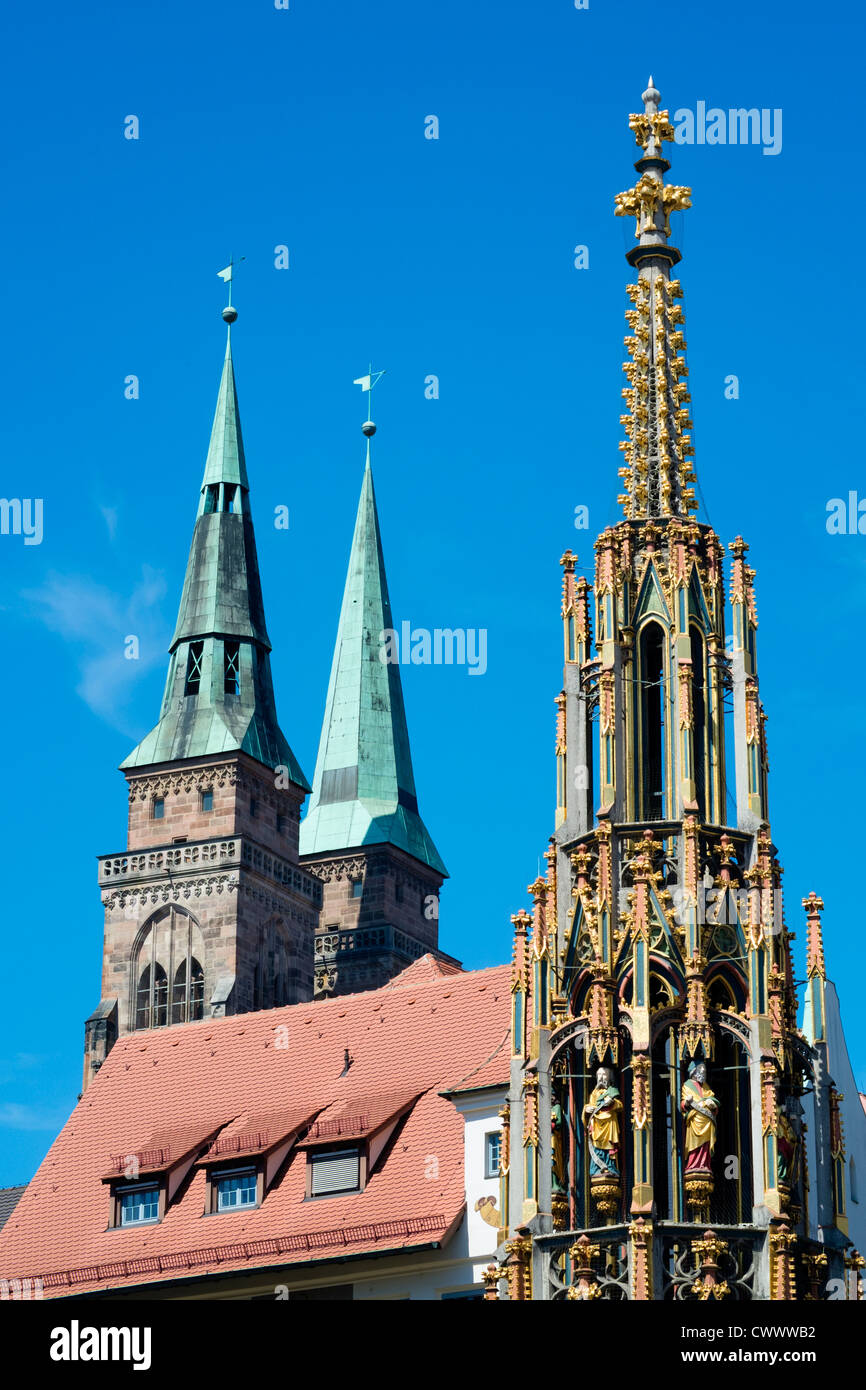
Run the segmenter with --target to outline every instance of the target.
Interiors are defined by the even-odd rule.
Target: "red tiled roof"
[[[388,989],[400,988],[444,977],[467,973],[460,964],[443,961],[429,952],[418,959],[381,988]]]
[[[117,1043],[71,1116],[0,1234],[0,1278],[42,1278],[46,1296],[153,1282],[212,1271],[239,1270],[444,1242],[462,1219],[464,1201],[463,1118],[440,1092],[458,1086],[474,1069],[490,1083],[507,1084],[509,1062],[510,966],[474,972],[446,970],[406,981],[417,962],[388,988],[320,1002],[131,1034]],[[158,1224],[106,1231],[110,1198],[103,1178],[114,1156],[128,1155],[144,1144],[177,1153],[181,1135],[260,1136],[276,1117],[346,1115],[375,1114],[418,1096],[363,1192],[306,1201],[306,1154],[295,1148],[258,1209],[204,1216],[206,1175],[199,1165]],[[439,1158],[437,1179],[427,1179],[430,1154]],[[346,1048],[353,1061],[343,1075]]]
[[[251,1155],[266,1152],[307,1126],[317,1116],[318,1110],[307,1105],[275,1114],[243,1115],[221,1129],[202,1157],[201,1162],[207,1164],[221,1158],[244,1154]]]
[[[102,1178],[115,1178],[135,1170],[141,1175],[158,1173],[172,1168],[214,1135],[217,1128],[213,1123],[200,1123],[172,1129],[161,1129],[150,1133],[148,1137],[140,1142],[131,1142],[132,1134],[127,1135],[127,1141],[120,1152],[110,1154]]]
[[[417,1087],[336,1102],[323,1112],[312,1126],[301,1146],[308,1147],[351,1138],[365,1138],[374,1134],[388,1122],[409,1108],[419,1097],[420,1091]]]

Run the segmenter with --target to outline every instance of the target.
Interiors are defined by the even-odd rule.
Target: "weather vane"
[[[369,439],[376,431],[376,426],[372,419],[372,395],[373,389],[384,374],[385,370],[374,372],[371,363],[368,374],[354,380],[354,384],[361,386],[363,392],[369,392],[367,421],[362,426],[363,433]]]
[[[236,263],[233,256],[226,267],[218,272],[218,277],[228,284],[228,304],[222,312],[223,319],[229,324],[235,322],[238,316],[236,310],[232,304],[232,284],[234,267],[246,258],[241,255]]]

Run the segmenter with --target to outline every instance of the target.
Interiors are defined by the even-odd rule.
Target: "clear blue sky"
[[[782,108],[783,149],[773,158],[750,146],[675,146],[671,179],[694,187],[693,208],[673,226],[681,250],[698,474],[711,521],[726,541],[742,531],[757,569],[761,688],[770,718],[771,816],[803,975],[802,896],[813,888],[825,897],[828,966],[840,989],[855,1070],[866,1090],[862,896],[849,849],[864,779],[861,622],[866,594],[866,537],[826,534],[827,499],[866,487],[861,441],[862,355],[856,249],[861,240],[862,12],[856,5],[690,6],[664,18],[637,0],[543,1],[292,0],[288,13],[265,1],[7,8],[4,38],[3,496],[44,498],[43,544],[0,536],[4,722],[4,1024],[0,1054],[0,1184],[29,1178],[80,1089],[83,1022],[99,1000],[102,920],[95,856],[124,848],[126,793],[117,765],[157,717],[223,354],[221,265],[241,253],[235,359],[281,723],[308,776],[312,775],[362,466],[362,396],[352,382],[371,360],[389,370],[377,396],[376,479],[392,600],[398,624],[488,629],[488,673],[439,666],[403,669],[421,811],[452,874],[442,898],[441,944],[473,967],[509,958],[511,914],[524,905],[554,820],[554,698],[561,686],[560,553],[570,545],[591,565],[594,534],[615,519],[630,219],[613,219],[613,195],[631,184],[636,150],[626,124],[651,70],[667,107]],[[590,534],[572,528],[578,503],[590,506]],[[291,508],[288,533],[269,524],[278,503]],[[140,637],[141,660],[122,659],[128,633]],[[574,245],[590,247],[589,270],[573,269]],[[126,375],[140,377],[140,400],[123,399]],[[140,117],[140,140],[122,138],[128,114]],[[290,270],[273,268],[277,245],[290,247]],[[440,140],[424,140],[427,115],[439,116]],[[424,399],[427,375],[440,377],[440,400]],[[739,377],[740,400],[724,399],[724,378]]]

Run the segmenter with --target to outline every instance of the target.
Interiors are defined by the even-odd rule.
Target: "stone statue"
[[[711,1157],[715,1146],[717,1117],[719,1102],[707,1084],[706,1064],[702,1061],[691,1061],[688,1070],[688,1078],[682,1086],[680,1108],[685,1120],[685,1138],[686,1174],[694,1173],[711,1172]]]
[[[620,1115],[622,1111],[622,1102],[617,1088],[612,1083],[613,1079],[609,1068],[599,1067],[596,1076],[596,1085],[583,1112],[584,1123],[587,1127],[591,1177],[602,1176],[619,1179]]]

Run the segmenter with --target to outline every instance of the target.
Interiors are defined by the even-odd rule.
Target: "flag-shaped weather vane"
[[[238,316],[237,311],[232,304],[232,284],[234,267],[246,258],[241,255],[236,263],[233,256],[226,267],[218,272],[218,277],[228,284],[228,304],[222,312],[222,317],[229,325],[235,322]]]
[[[374,372],[371,364],[368,374],[354,380],[354,384],[361,386],[362,391],[369,393],[368,398],[368,413],[367,420],[362,427],[363,434],[369,439],[376,431],[376,426],[372,419],[372,395],[373,389],[384,374],[385,370]]]

